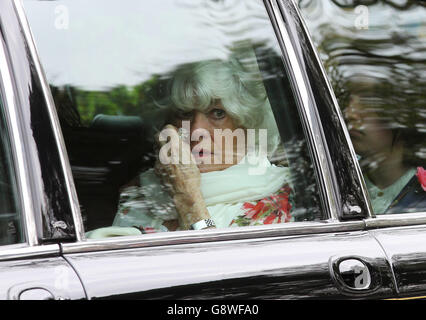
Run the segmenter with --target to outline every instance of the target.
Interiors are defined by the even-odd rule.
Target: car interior
[[[156,155],[154,149],[154,133],[166,123],[168,115],[160,109],[156,112],[146,112],[142,115],[116,115],[97,113],[88,124],[82,122],[74,92],[75,88],[66,87],[62,88],[51,86],[68,153],[86,231],[111,225],[117,210],[120,190],[133,181],[138,174],[154,166]],[[294,175],[296,207],[294,211],[295,221],[316,220],[321,219],[316,190],[311,186],[315,184],[315,173],[310,162],[302,159],[309,159],[305,136],[301,124],[293,121],[298,115],[290,84],[287,76],[283,71],[279,57],[267,50],[259,49],[256,53],[261,68],[265,86],[277,123],[283,141],[282,145],[272,157],[271,162],[277,165],[291,166]],[[158,99],[158,93],[165,84],[153,88],[151,94]]]

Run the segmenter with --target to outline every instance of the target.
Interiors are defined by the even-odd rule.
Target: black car
[[[426,9],[424,1],[256,0],[143,1],[67,0],[1,0],[0,5],[0,103],[1,107],[0,190],[0,299],[347,299],[378,299],[426,296],[426,160]],[[233,218],[229,227],[177,229],[156,219],[163,209],[157,189],[143,188],[142,174],[154,168],[159,155],[155,146],[156,133],[176,115],[169,110],[171,88],[179,71],[228,60],[238,46],[241,62],[232,62],[242,79],[248,74],[259,81],[269,109],[256,109],[254,118],[266,118],[270,110],[278,142],[268,158],[268,167],[285,169],[289,176],[287,190],[254,202],[241,196],[244,208],[252,210]],[[281,207],[259,220],[258,204],[272,208],[279,199]],[[222,106],[206,111],[218,124],[227,109]],[[242,186],[244,180],[236,177],[222,187]],[[214,217],[204,220],[219,225],[208,202],[205,207]],[[141,212],[151,219],[142,226],[137,219]],[[209,74],[222,74],[221,63]],[[276,180],[264,184],[267,191]],[[229,191],[218,190],[223,198]]]

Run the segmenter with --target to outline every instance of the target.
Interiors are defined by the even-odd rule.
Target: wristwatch
[[[200,230],[205,229],[211,227],[215,227],[215,224],[213,220],[211,219],[204,219],[192,224],[190,228],[193,230]]]

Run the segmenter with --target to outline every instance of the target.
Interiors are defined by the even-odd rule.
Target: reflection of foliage
[[[118,86],[106,91],[88,91],[69,86],[59,87],[50,86],[60,117],[72,126],[80,125],[88,126],[96,114],[115,115],[129,115],[140,116],[151,109],[155,100],[153,96],[155,86],[159,85],[159,78],[155,76],[148,80],[132,87],[122,86]]]
[[[177,65],[174,69],[160,75],[154,75],[149,79],[131,87],[123,85],[116,86],[108,90],[98,91],[83,90],[77,87],[68,85],[61,87],[50,86],[58,112],[62,120],[72,127],[79,126],[90,126],[91,122],[95,116],[99,114],[110,115],[116,115],[148,117],[152,117],[165,111],[164,115],[166,117],[170,116],[164,108],[170,105],[169,96],[170,80],[176,72],[178,72],[182,66]],[[261,42],[253,43],[248,40],[235,41],[232,46],[226,48],[230,54],[242,46],[240,59],[249,59],[244,55],[248,52],[244,46],[250,45],[253,49],[259,53],[258,58],[261,61],[266,58],[263,56],[273,52],[270,48],[266,49],[266,42]]]

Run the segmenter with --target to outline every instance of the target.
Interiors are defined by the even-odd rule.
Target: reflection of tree
[[[60,119],[73,128],[80,126],[89,127],[93,119],[97,114],[113,115],[138,116],[142,118],[154,118],[164,112],[170,104],[169,97],[170,81],[181,66],[179,65],[169,71],[162,74],[155,74],[149,79],[134,86],[129,86],[121,85],[102,91],[84,90],[74,86],[69,85],[58,87],[51,85],[51,90],[57,109]],[[229,53],[249,44],[254,51],[258,52],[258,64],[267,58],[266,55],[275,52],[267,47],[266,42],[261,42],[253,43],[247,40],[235,41],[231,46],[225,46]],[[265,75],[276,70],[264,70]],[[282,74],[282,69],[278,72]]]
[[[129,115],[140,116],[152,106],[155,99],[153,96],[154,87],[160,82],[157,76],[153,76],[152,78],[135,86],[129,87],[122,85],[103,91],[96,91],[82,90],[76,87],[70,86],[56,87],[51,84],[51,90],[60,116],[69,126],[88,126],[96,114],[117,115]]]

